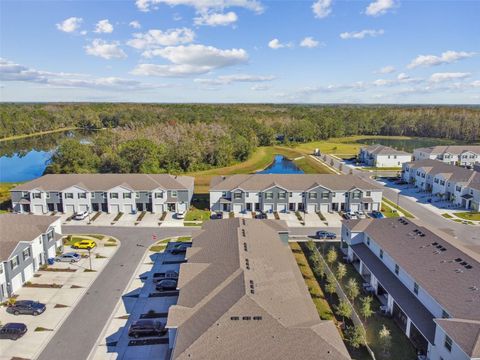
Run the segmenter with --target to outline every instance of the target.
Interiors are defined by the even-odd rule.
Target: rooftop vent
[[[245,237],[246,237],[245,229],[242,229],[242,236]]]
[[[480,289],[476,286],[472,286],[468,288],[470,289],[469,290],[473,291],[477,291]]]
[[[404,225],[408,225],[409,223],[409,222],[402,218],[399,218],[399,222],[403,224]]]
[[[245,259],[245,263],[247,271],[248,270],[250,270],[249,260],[247,259]]]
[[[240,320],[241,319],[237,316],[233,316],[229,318],[234,321]]]
[[[262,320],[262,316],[255,316],[254,315],[253,320],[258,320],[256,321]]]
[[[242,218],[242,224],[245,225],[246,223],[244,218]]]
[[[246,251],[247,253],[248,249],[247,244],[246,242],[243,243],[244,247],[244,251]]]

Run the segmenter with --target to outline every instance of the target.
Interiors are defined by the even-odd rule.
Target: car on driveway
[[[74,243],[72,246],[73,249],[85,249],[90,250],[97,246],[95,241],[85,239]]]
[[[79,211],[81,212],[76,212],[73,217],[76,220],[84,220],[87,216],[88,218],[89,212],[87,211]]]
[[[156,285],[156,290],[159,291],[176,290],[177,288],[177,281],[173,279],[162,279],[164,280],[160,280]]]
[[[6,323],[5,325],[0,327],[0,339],[5,339],[16,340],[23,336],[27,331],[27,327],[25,324],[21,323]]]
[[[327,231],[323,231],[317,231],[316,234],[316,238],[319,239],[336,239],[337,235],[335,233]]]
[[[73,252],[70,252],[66,253],[56,256],[55,259],[56,262],[68,262],[72,263],[77,262],[81,260],[81,256],[77,253]]]
[[[372,211],[370,215],[372,218],[376,218],[379,219],[384,217],[384,215],[379,211]]]
[[[128,332],[128,336],[136,338],[142,337],[153,336],[160,336],[166,334],[165,324],[159,321],[149,320],[138,320],[130,325]]]
[[[184,219],[185,217],[185,211],[180,211],[176,213],[176,218],[179,219]]]
[[[187,249],[191,247],[191,243],[182,243],[172,246],[174,247],[170,250],[171,254],[176,255],[181,253],[185,253]]]
[[[215,212],[211,214],[211,219],[223,219],[223,212]]]
[[[42,303],[36,301],[28,300],[17,300],[14,305],[7,307],[6,311],[10,313],[15,315],[26,314],[36,316],[42,314],[46,309],[46,305]]]
[[[267,214],[263,212],[260,212],[255,214],[255,219],[267,219]]]
[[[153,276],[153,282],[155,282],[156,283],[165,279],[170,279],[177,280],[178,278],[178,273],[177,271],[169,270],[163,273],[154,273]]]

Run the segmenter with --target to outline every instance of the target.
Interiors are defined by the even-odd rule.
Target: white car
[[[176,218],[179,219],[184,219],[185,215],[185,211],[180,211],[176,213]]]
[[[74,219],[77,220],[81,220],[85,219],[88,215],[89,214],[88,211],[79,211],[81,212],[76,212],[74,216]]]

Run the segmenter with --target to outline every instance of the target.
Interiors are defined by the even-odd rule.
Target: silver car
[[[77,262],[81,260],[81,256],[77,253],[73,252],[69,252],[57,256],[55,259],[56,262],[68,262],[72,263]]]

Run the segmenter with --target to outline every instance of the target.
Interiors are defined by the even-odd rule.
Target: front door
[[[246,206],[246,210],[248,211],[252,211],[252,203],[247,203]]]

